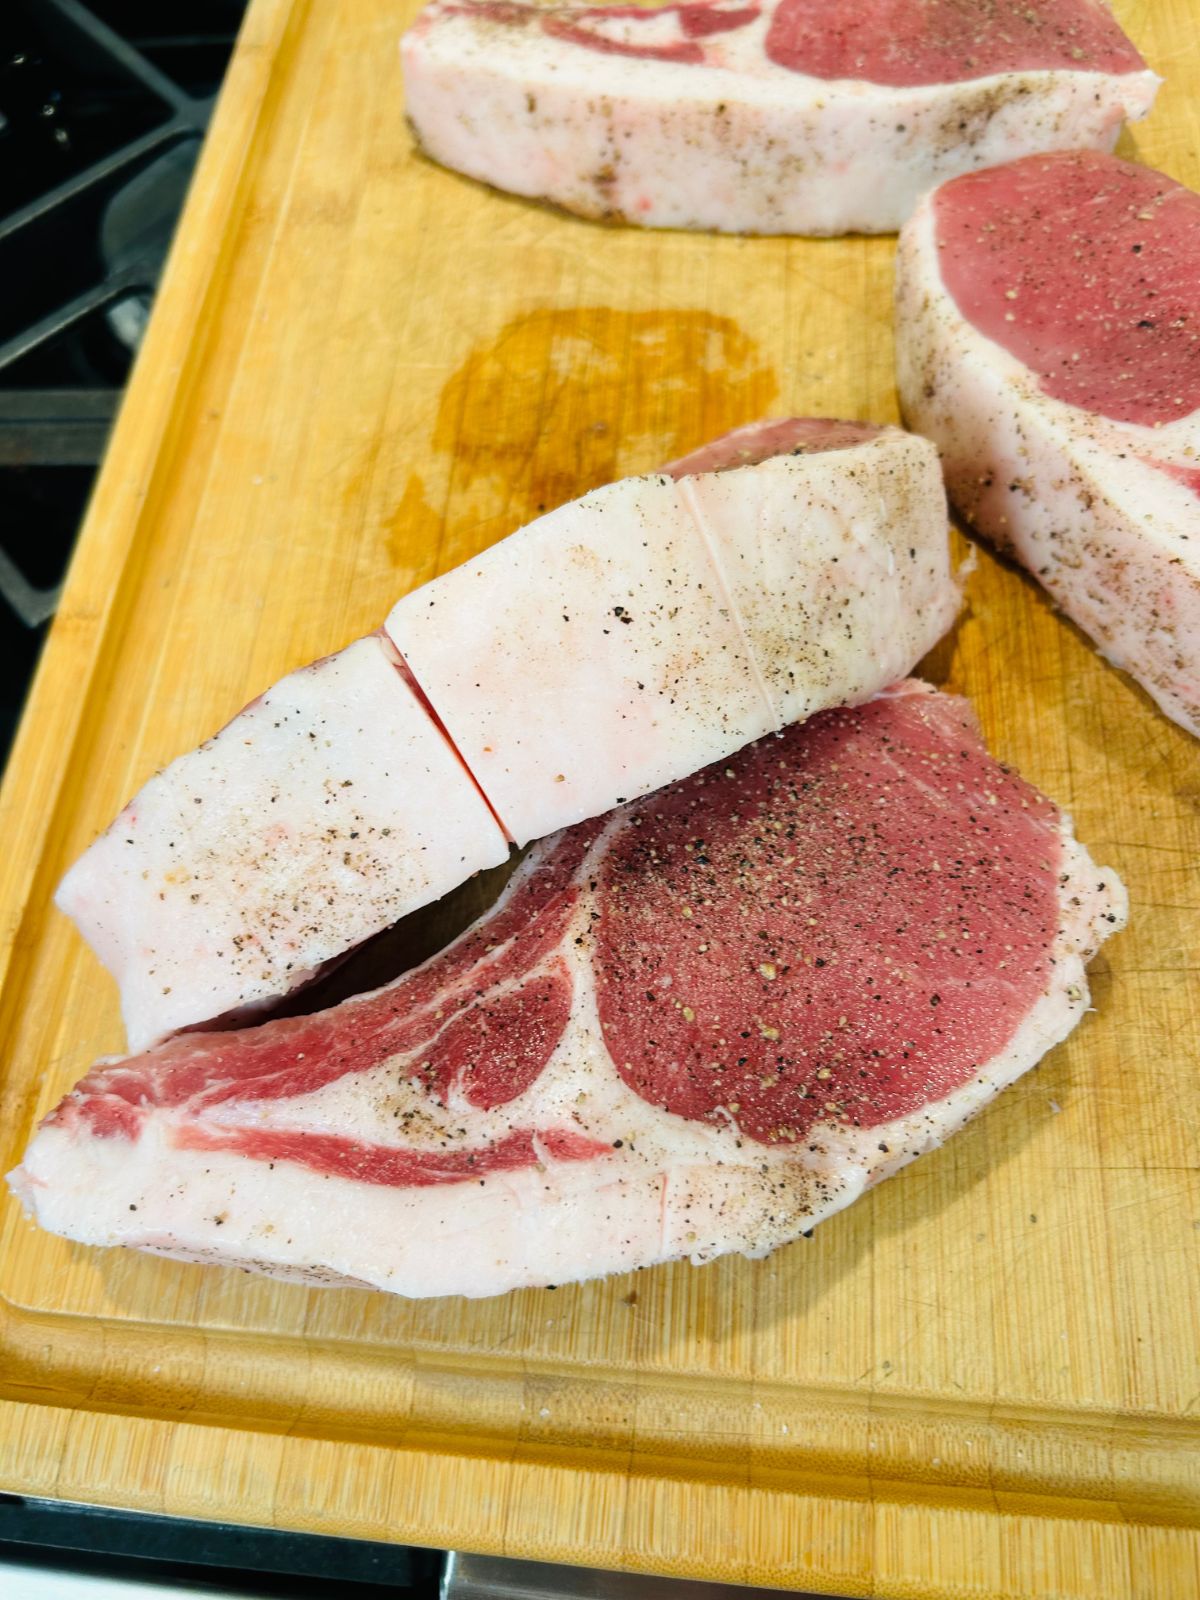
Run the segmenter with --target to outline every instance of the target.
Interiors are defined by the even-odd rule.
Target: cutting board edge
[[[931,1409],[928,1396],[833,1385],[801,1386],[594,1367],[450,1351],[441,1359],[424,1350],[246,1331],[192,1328],[21,1311],[0,1295],[0,1399],[142,1419],[186,1417],[203,1426],[450,1455],[571,1467],[587,1459],[594,1470],[811,1494],[823,1484],[854,1500],[920,1498],[931,1505],[970,1507],[999,1493],[1019,1497],[1028,1514],[1069,1518],[1072,1505],[1087,1503],[1103,1519],[1200,1529],[1200,1419],[964,1400]],[[312,1401],[307,1375],[318,1358],[330,1393],[355,1397],[346,1415]],[[680,1429],[679,1418],[699,1412],[704,1428]],[[526,1418],[514,1437],[509,1418]]]
[[[9,1490],[94,1505],[112,1504],[150,1513],[421,1545],[667,1576],[725,1581],[840,1596],[889,1595],[914,1600],[1036,1600],[1087,1594],[1086,1587],[1060,1585],[1059,1575],[1083,1576],[1099,1557],[1104,1563],[1106,1600],[1170,1592],[1175,1600],[1200,1596],[1200,1536],[1191,1530],[1096,1520],[1094,1506],[1076,1518],[1031,1516],[1017,1497],[993,1493],[974,1508],[805,1495],[733,1484],[673,1483],[647,1476],[619,1479],[587,1469],[343,1444],[335,1457],[340,1481],[329,1503],[312,1499],[311,1487],[336,1464],[323,1442],[150,1419],[132,1420],[85,1410],[54,1414],[47,1429],[44,1409],[0,1400],[0,1478]],[[699,1526],[725,1531],[724,1540],[696,1540]],[[875,1552],[872,1570],[853,1558],[862,1546]],[[1151,1591],[1142,1585],[1149,1572],[1172,1587]],[[838,1538],[847,1520],[855,1526],[856,1540]],[[984,1570],[1005,1575],[998,1582],[980,1577]]]

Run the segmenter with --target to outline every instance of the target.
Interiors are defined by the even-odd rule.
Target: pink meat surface
[[[1146,65],[1107,8],[1097,0],[1032,5],[1026,0],[843,0],[780,0],[766,41],[767,55],[782,66],[827,80],[855,78],[878,84],[901,87],[966,81],[997,73],[1054,69],[1119,73],[1139,72]]]
[[[1084,962],[1124,917],[1124,892],[1113,873],[1095,867],[1056,807],[988,754],[964,702],[909,681],[858,708],[828,711],[609,817],[575,826],[537,846],[493,910],[444,952],[387,987],[322,1013],[234,1033],[186,1036],[130,1060],[101,1062],[46,1120],[10,1182],[42,1226],[90,1244],[122,1245],[317,1282],[366,1284],[406,1295],[484,1295],[689,1257],[698,1263],[732,1250],[758,1256],[794,1238],[945,1137],[1074,1028],[1088,1006]]]
[[[909,424],[939,444],[952,501],[971,525],[1025,564],[1108,657],[1138,679],[1168,715],[1193,732],[1200,731],[1200,222],[1200,196],[1158,173],[1098,153],[1036,157],[954,180],[925,200],[900,239],[897,289],[897,365],[902,402]]]
[[[139,1049],[183,1028],[267,1006],[358,944],[526,843],[662,786],[825,706],[863,699],[910,670],[953,621],[959,594],[950,572],[945,499],[933,446],[897,429],[819,419],[781,419],[742,428],[660,473],[607,485],[549,514],[398,602],[380,632],[280,681],[207,742],[156,774],[66,876],[57,896],[119,982],[130,1048]]]
[[[883,232],[898,228],[924,190],[953,175],[1045,149],[1110,148],[1123,120],[1148,112],[1158,82],[1100,0],[988,0],[760,0],[704,0],[654,7],[525,4],[515,0],[436,0],[421,13],[402,43],[407,112],[420,144],[441,163],[516,194],[548,199],[584,215],[658,226],[770,233]]]
[[[1111,158],[1082,153],[1068,158],[1041,158],[965,177],[940,192],[933,203],[944,284],[965,318],[1035,374],[1042,393],[1115,421],[1161,428],[1200,408],[1200,196],[1151,170]]]

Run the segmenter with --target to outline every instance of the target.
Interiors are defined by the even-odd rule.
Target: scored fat
[[[509,857],[509,841],[450,744],[398,669],[396,651],[376,634],[287,676],[250,704],[217,734],[151,778],[65,877],[57,896],[119,985],[129,1044],[136,1049],[179,1028],[253,1007],[310,980],[326,965],[415,905],[434,900],[456,883]]]
[[[934,452],[926,442],[892,429],[796,419],[739,430],[649,478],[622,479],[563,507],[398,602],[385,628],[515,842],[521,844],[650,791],[823,707],[862,699],[908,672],[952,622],[959,601],[950,574]]]
[[[898,430],[795,419],[743,429],[662,473],[608,484],[544,517],[400,601],[381,632],[279,682],[204,745],[157,773],[67,874],[57,896],[119,982],[130,1048],[139,1049],[180,1029],[270,1004],[359,943],[507,855],[508,849],[641,796],[823,707],[864,699],[912,667],[952,623],[960,598],[949,567],[945,499],[933,446]]]

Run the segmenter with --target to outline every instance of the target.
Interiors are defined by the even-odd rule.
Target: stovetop
[[[217,91],[231,52],[246,0],[5,0],[0,11],[0,441],[0,768],[4,762],[124,383],[145,327],[153,293]]]

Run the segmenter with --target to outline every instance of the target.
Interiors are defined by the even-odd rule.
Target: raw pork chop
[[[898,258],[897,355],[899,389],[908,422],[940,445],[951,498],[970,524],[1028,567],[1109,659],[1135,676],[1168,715],[1193,733],[1200,732],[1200,196],[1157,173],[1097,153],[1041,156],[955,180],[926,199],[902,234]]]
[[[385,631],[283,680],[206,744],[156,775],[66,876],[58,898],[118,980],[131,1049],[188,1026],[272,1001],[369,936],[506,856],[510,840],[522,844],[675,780],[816,709],[865,698],[910,669],[952,622],[959,598],[949,570],[945,499],[933,446],[895,430],[798,418],[743,429],[657,476],[621,480],[557,510],[399,602]]]
[[[520,195],[548,199],[580,214],[648,225],[763,233],[829,234],[895,231],[926,189],[955,174],[1041,150],[1111,146],[1124,119],[1145,116],[1159,83],[1099,0],[810,0],[696,0],[656,7],[537,5],[508,0],[434,0],[401,43],[408,116],[423,149],[445,165]]]
[[[909,681],[859,707],[822,713],[640,803],[565,831],[537,846],[494,909],[448,949],[390,986],[321,1014],[232,1033],[184,1036],[134,1059],[99,1064],[44,1123],[10,1182],[41,1225],[84,1243],[127,1246],[321,1283],[368,1285],[407,1295],[486,1295],[689,1257],[699,1263],[731,1250],[757,1256],[793,1239],[944,1138],[1073,1029],[1089,1003],[1084,962],[1124,917],[1124,891],[1114,874],[1093,864],[1060,810],[987,754],[966,703]]]

